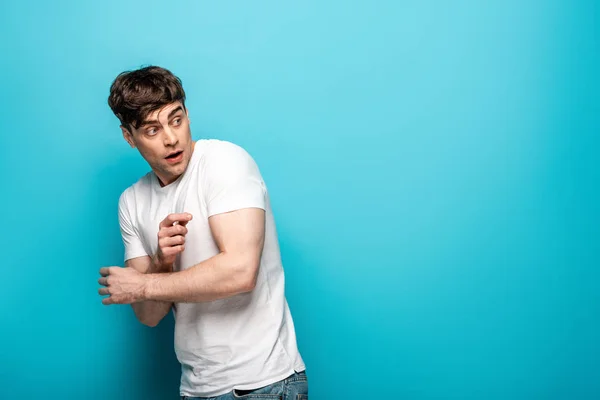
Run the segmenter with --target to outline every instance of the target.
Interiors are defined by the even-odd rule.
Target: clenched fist
[[[177,254],[181,253],[185,248],[185,236],[188,231],[186,227],[187,223],[192,219],[192,215],[188,213],[179,213],[175,214],[170,214],[159,224],[157,257],[159,264],[171,268],[176,258]]]

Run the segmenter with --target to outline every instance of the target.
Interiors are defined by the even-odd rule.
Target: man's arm
[[[251,291],[255,286],[264,244],[265,222],[265,210],[257,208],[246,208],[209,217],[209,224],[220,253],[198,264],[180,272],[144,274],[132,268],[110,267],[101,268],[99,283],[106,287],[99,290],[100,295],[110,295],[101,301],[106,305],[153,301],[172,302],[202,302],[216,300]]]
[[[264,244],[265,226],[265,210],[257,208],[247,208],[216,215],[209,218],[209,224],[215,241],[219,249],[220,253],[184,271],[162,274],[149,274],[143,295],[143,300],[177,302],[199,302],[210,301],[228,297],[253,290],[255,286]]]
[[[154,328],[167,314],[170,310],[172,306],[172,302],[168,302],[148,300],[131,304],[135,314],[139,321],[143,324]],[[162,269],[157,258],[157,257],[152,258],[148,256],[144,256],[131,259],[126,261],[125,266],[127,268],[132,268],[143,274],[147,274],[160,273]]]

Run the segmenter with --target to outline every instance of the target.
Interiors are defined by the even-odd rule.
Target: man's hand
[[[185,236],[188,231],[185,225],[192,219],[192,215],[188,213],[180,213],[178,214],[170,214],[159,224],[158,241],[158,248],[156,257],[159,265],[170,272],[177,255],[183,251],[185,247]]]
[[[145,300],[146,285],[149,280],[149,276],[143,274],[132,268],[110,267],[104,267],[100,269],[101,278],[97,282],[106,287],[98,289],[99,295],[110,295],[105,298],[101,301],[104,305],[115,304],[129,304]]]

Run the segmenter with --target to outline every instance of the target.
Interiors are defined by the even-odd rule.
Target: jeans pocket
[[[308,399],[308,380],[304,377],[298,377],[300,378],[286,384],[285,393],[284,399],[289,400],[304,400]]]
[[[281,400],[283,393],[283,385],[280,381],[275,383],[261,388],[249,391],[243,390],[233,390],[232,394],[235,399],[239,399],[268,400],[275,400],[273,399]]]

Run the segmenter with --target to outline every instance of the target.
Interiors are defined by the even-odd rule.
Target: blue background
[[[4,1],[0,7],[2,180],[2,264],[0,300],[0,398],[95,399],[177,399],[180,370],[172,349],[172,317],[153,330],[137,323],[129,306],[102,306],[97,291],[98,268],[123,262],[116,210],[119,193],[148,170],[142,158],[124,142],[107,102],[109,85],[119,72],[148,64],[165,66],[182,78],[187,94],[194,138],[222,138],[244,146],[257,161],[269,187],[280,234],[289,301],[296,325],[300,349],[307,363],[312,399],[543,399],[600,399],[600,188],[600,78],[600,8],[595,1],[333,1],[171,2],[106,0],[101,2],[65,1]]]

